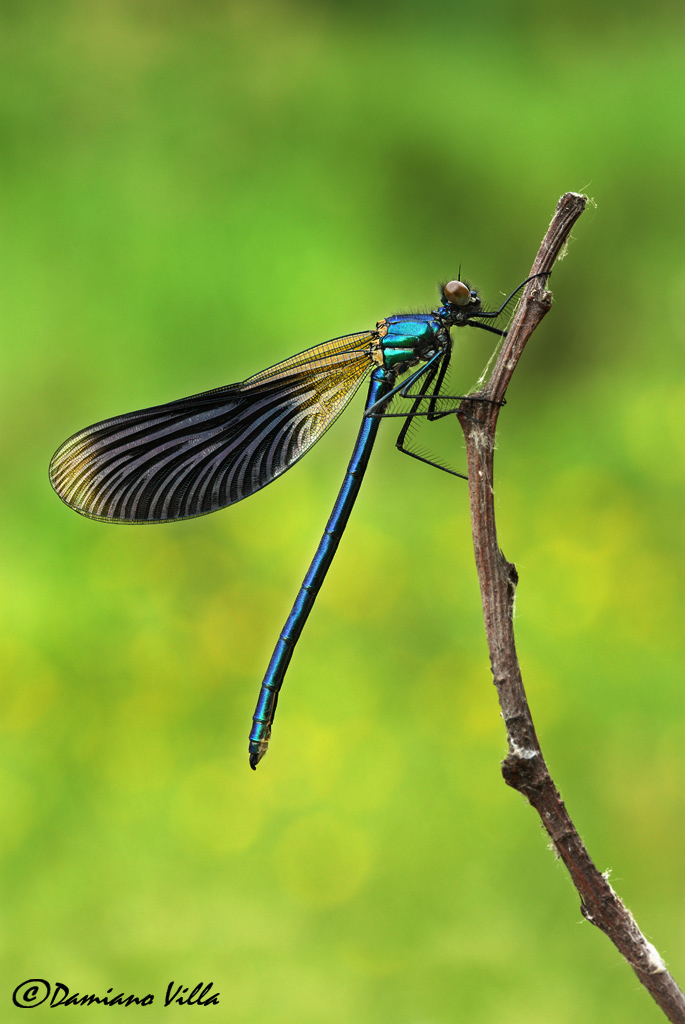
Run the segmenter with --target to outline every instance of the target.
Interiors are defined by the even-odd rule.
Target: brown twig
[[[497,545],[493,490],[493,463],[496,425],[501,402],[526,342],[551,306],[551,294],[544,289],[545,277],[537,277],[525,286],[521,302],[489,380],[477,397],[491,402],[466,400],[458,413],[466,442],[473,537],[492,671],[507,732],[509,752],[501,767],[505,782],[523,794],[539,814],[559,856],[563,860],[580,895],[582,914],[610,938],[670,1021],[685,1024],[685,999],[654,946],[645,939],[634,919],[590,857],[568,813],[545,763],[529,708],[516,653],[513,626],[513,605],[518,576],[515,566],[507,561]],[[549,274],[576,220],[585,209],[586,197],[571,192],[561,197],[530,274]]]

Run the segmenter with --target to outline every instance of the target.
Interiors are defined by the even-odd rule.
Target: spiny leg
[[[541,277],[548,278],[551,272],[543,272],[532,275],[523,281],[504,301],[497,311],[479,312],[475,315],[480,318],[496,319],[503,313],[507,306],[518,292],[530,281],[536,278]],[[486,325],[480,325],[476,323],[470,323],[471,326],[479,326],[483,327]]]
[[[364,416],[368,418],[380,418],[405,417],[408,413],[388,413],[384,411],[387,403],[398,394],[402,397],[415,397],[405,393],[407,389],[424,375],[429,373],[432,381],[436,368],[435,364],[445,356],[445,350],[440,350],[406,380],[397,385],[380,401],[373,402],[365,409]]]

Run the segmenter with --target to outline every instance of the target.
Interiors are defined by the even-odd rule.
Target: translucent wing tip
[[[107,518],[106,514],[99,516],[88,499],[89,491],[92,495],[93,472],[88,469],[94,461],[94,455],[84,451],[84,446],[77,443],[82,440],[82,434],[78,434],[64,442],[57,450],[50,461],[49,470],[49,479],[52,487],[60,499],[69,507],[81,515],[93,518]]]

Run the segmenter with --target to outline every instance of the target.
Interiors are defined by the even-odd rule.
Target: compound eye
[[[444,294],[447,301],[452,304],[458,306],[463,306],[469,304],[472,298],[472,294],[468,287],[460,281],[454,280],[445,285],[444,290]]]

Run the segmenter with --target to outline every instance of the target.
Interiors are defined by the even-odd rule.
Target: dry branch
[[[505,782],[523,794],[539,814],[555,848],[567,868],[580,897],[582,914],[610,938],[670,1021],[685,1024],[685,999],[653,945],[645,939],[634,919],[590,857],[568,813],[545,763],[529,708],[516,653],[513,626],[513,605],[518,576],[515,566],[508,562],[498,547],[495,521],[493,483],[493,459],[499,406],[524,347],[534,330],[551,307],[551,295],[545,289],[543,276],[527,283],[514,319],[489,380],[481,392],[462,403],[459,416],[466,442],[473,537],[492,671],[507,732],[509,752],[501,767]],[[530,274],[549,274],[573,226],[586,206],[586,197],[572,192],[561,197]],[[489,398],[490,402],[476,401],[471,398]]]

